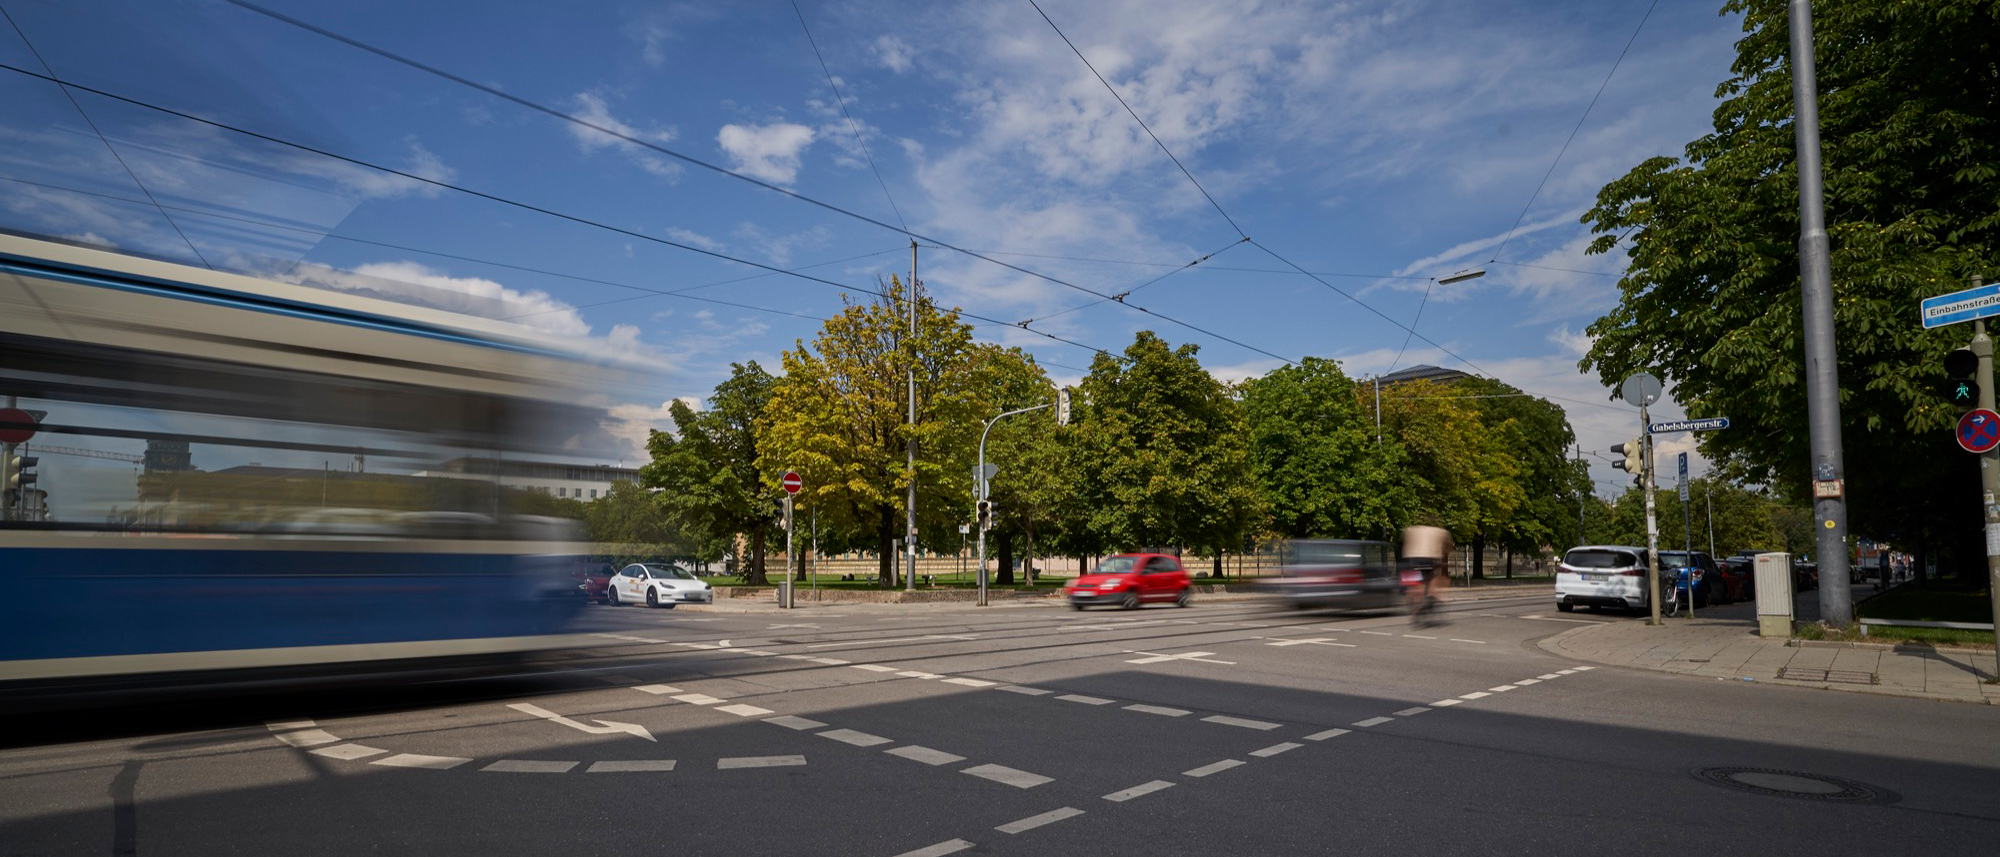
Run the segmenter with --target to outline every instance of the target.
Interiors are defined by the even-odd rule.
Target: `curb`
[[[1991,648],[1972,648],[1953,646],[1937,646],[1907,643],[1877,643],[1853,641],[1835,641],[1792,638],[1785,644],[1790,647],[1803,648],[1842,648],[1865,649],[1883,651],[1896,651],[1917,654],[1939,653],[1992,655],[1995,650]]]

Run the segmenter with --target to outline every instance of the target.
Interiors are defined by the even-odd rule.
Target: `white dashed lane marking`
[[[679,688],[660,684],[648,685],[636,686],[634,689],[650,694],[657,695],[673,694],[681,692]]]
[[[1055,697],[1057,699],[1095,706],[1109,704],[1115,701],[1110,699],[1086,696],[1074,694],[1066,694]]]
[[[964,761],[965,757],[917,745],[911,745],[884,751],[889,754],[935,766]]]
[[[1162,780],[1157,780],[1102,796],[1104,800],[1115,802],[1122,802],[1171,787],[1176,784]]]
[[[1430,703],[1431,707],[1438,708],[1454,706],[1462,703],[1466,700],[1457,699],[1453,698]]]
[[[301,731],[284,732],[274,735],[278,740],[292,747],[301,748],[340,743],[341,739],[319,729],[308,729]]]
[[[674,771],[676,764],[676,760],[613,760],[595,762],[587,769],[587,773],[644,772],[659,772]]]
[[[854,664],[852,668],[863,670],[877,672],[897,672],[899,668],[889,666],[874,664]]]
[[[1047,777],[1016,769],[994,764],[987,764],[965,769],[961,773],[967,774],[1023,789],[1030,788],[1053,781],[1053,778]]]
[[[1067,807],[1058,809],[1012,822],[993,828],[998,831],[1011,834],[1017,834],[1052,823],[1084,814],[1083,810]]]
[[[805,757],[801,755],[780,755],[777,756],[721,758],[717,760],[717,769],[720,770],[807,765]]]
[[[1431,709],[1423,706],[1417,706],[1393,712],[1394,716],[1407,717],[1423,713]]]
[[[370,764],[394,767],[419,768],[438,770],[445,770],[469,763],[472,759],[466,758],[433,756],[417,754],[398,754],[371,762]]]
[[[1171,717],[1180,717],[1193,713],[1186,710],[1142,704],[1124,705],[1125,710]]]
[[[773,713],[771,710],[744,704],[737,704],[725,706],[718,706],[715,710],[745,717],[756,717]]]
[[[1277,728],[1282,724],[1225,716],[1218,715],[1202,718],[1203,721],[1225,725],[1235,726],[1266,731]]]
[[[824,728],[827,724],[805,718],[788,715],[784,715],[765,719],[764,721],[800,731]]]
[[[309,751],[314,754],[339,759],[345,761],[350,761],[375,755],[379,755],[388,751],[357,744],[341,744],[335,746],[316,749]]]
[[[1490,693],[1482,691],[1464,694],[1459,697],[1460,700],[1475,700],[1493,695]]]
[[[504,760],[500,760],[482,767],[481,771],[512,773],[565,773],[582,763],[575,761]]]
[[[819,736],[854,745],[864,747],[874,746],[887,743],[892,743],[890,739],[849,729],[836,729],[823,732],[815,733]]]
[[[1348,734],[1351,730],[1340,728],[1335,728],[1305,736],[1306,740],[1320,741],[1341,735]]]
[[[974,847],[973,843],[959,839],[954,839],[920,849],[902,853],[894,857],[940,857]]]
[[[1293,742],[1286,742],[1250,752],[1250,755],[1262,758],[1268,758],[1305,745]]]
[[[1183,772],[1184,776],[1200,778],[1246,764],[1243,760],[1228,759],[1213,763]]]
[[[690,704],[706,706],[727,701],[720,698],[698,693],[689,693],[672,697],[673,699]]]
[[[999,690],[1026,695],[1035,696],[1047,695],[1053,693],[1053,691],[1044,689],[1015,685],[1008,685],[997,688]]]
[[[1353,726],[1366,728],[1386,723],[1393,722],[1393,718],[1387,717],[1375,717],[1353,723]]]

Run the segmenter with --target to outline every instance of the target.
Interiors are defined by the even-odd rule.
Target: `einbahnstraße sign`
[[[1925,299],[1920,302],[1920,314],[1922,326],[1926,329],[1993,316],[2000,315],[2000,284],[1990,284],[1936,297]]]

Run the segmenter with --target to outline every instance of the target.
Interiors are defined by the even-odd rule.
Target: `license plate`
[[[1604,574],[1582,573],[1581,578],[1585,581],[1601,582],[1608,579],[1608,575]]]

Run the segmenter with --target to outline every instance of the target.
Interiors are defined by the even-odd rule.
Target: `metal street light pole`
[[[915,435],[917,419],[916,390],[917,285],[916,274],[918,244],[911,240],[912,262],[910,281],[906,290],[906,299],[909,305],[909,340],[907,385],[909,434],[906,444],[908,481],[906,504],[906,528],[905,545],[908,559],[905,574],[905,591],[913,591],[917,559],[917,553]]]
[[[1789,0],[1789,14],[1801,228],[1800,246],[1805,371],[1813,478],[1817,485],[1832,483],[1842,489],[1835,492],[1815,491],[1816,557],[1820,571],[1819,596],[1821,620],[1841,628],[1853,622],[1847,550],[1847,525],[1843,479],[1844,469],[1830,273],[1829,241],[1825,226],[1814,47],[1810,0]]]
[[[1052,407],[1052,402],[1040,405],[1004,412],[985,421],[978,449],[978,467],[976,471],[975,503],[988,499],[988,479],[985,474],[985,457],[984,452],[988,434],[995,423],[1005,417]],[[978,539],[978,606],[988,606],[988,578],[985,562],[985,534],[990,522],[976,521],[979,530]]]

